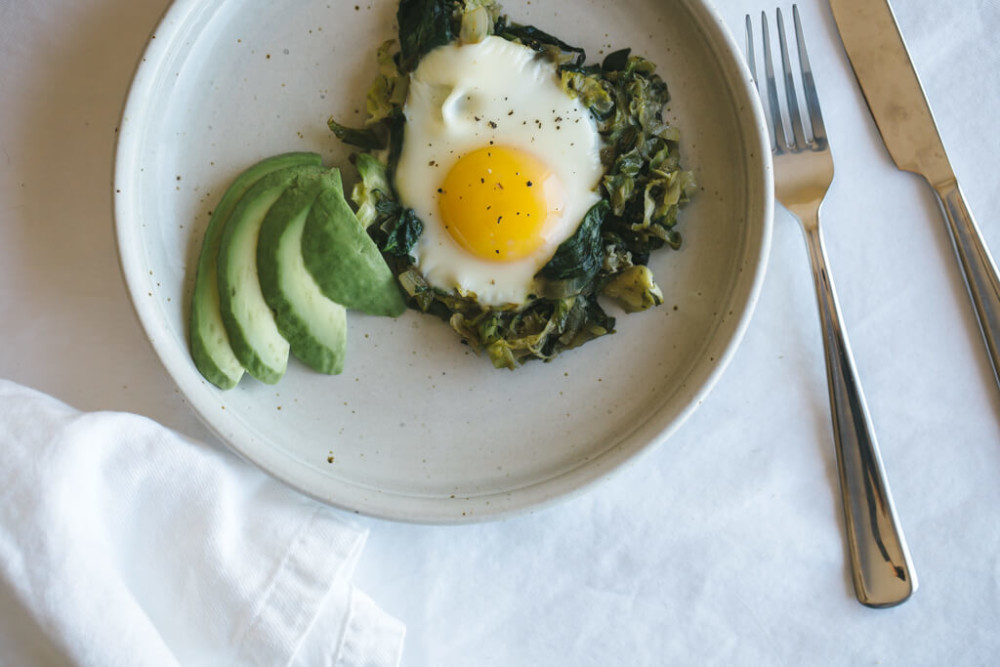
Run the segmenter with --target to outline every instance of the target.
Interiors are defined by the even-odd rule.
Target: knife
[[[914,69],[888,0],[830,0],[830,4],[845,50],[885,145],[898,168],[921,175],[935,191],[944,215],[994,372],[995,379],[1000,383],[1000,280],[996,266],[967,205],[949,161],[919,79]]]

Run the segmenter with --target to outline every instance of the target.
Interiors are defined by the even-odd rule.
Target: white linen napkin
[[[82,413],[50,397],[8,381],[0,382],[0,662],[23,665],[68,663],[92,665],[398,665],[406,628],[353,586],[350,579],[367,537],[366,530],[342,520],[337,512],[291,490],[231,454],[185,438],[148,419],[127,413]]]

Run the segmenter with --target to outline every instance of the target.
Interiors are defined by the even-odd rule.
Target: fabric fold
[[[81,413],[53,398],[0,379],[0,617],[0,642],[6,658],[18,664],[72,663],[111,665],[217,664],[290,665],[304,655],[323,656],[334,665],[398,665],[403,638],[402,625],[372,603],[364,615],[353,614],[352,575],[368,533],[335,511],[286,487],[230,453],[187,439],[142,416],[110,412]],[[380,638],[359,650],[347,637],[361,634]]]

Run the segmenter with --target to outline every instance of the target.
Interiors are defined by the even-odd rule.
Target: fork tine
[[[814,79],[807,52],[797,4],[793,6],[793,17],[803,83],[803,89],[814,142],[821,147],[826,143],[825,127],[822,116]]]
[[[754,46],[754,40],[751,15],[747,14],[745,17],[745,28],[746,58],[750,71],[752,80],[759,96],[761,95],[761,91],[757,69],[757,61],[756,52]],[[774,131],[769,131],[768,135],[770,142],[770,148],[773,153],[777,152]]]
[[[746,58],[755,86],[758,90],[758,94],[760,93],[756,68],[756,56],[753,41],[752,21],[749,13],[745,17],[745,35],[747,54]]]
[[[766,12],[761,12],[762,40],[764,52],[764,65],[771,124],[771,132],[773,143],[772,147],[776,155],[784,153],[789,147],[782,123],[776,83],[774,74],[773,63]]]
[[[799,111],[793,72],[791,67],[782,12],[779,7],[776,12],[777,18],[777,29],[779,41],[779,46],[785,84],[786,99],[789,118],[793,133],[794,149],[801,150],[806,147],[806,143],[801,116]]]

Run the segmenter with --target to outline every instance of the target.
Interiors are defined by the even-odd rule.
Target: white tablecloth
[[[800,2],[838,172],[824,209],[829,258],[897,506],[921,583],[916,595],[900,607],[874,611],[855,602],[847,569],[819,329],[805,249],[797,224],[779,208],[768,277],[748,335],[723,380],[679,433],[608,482],[565,504],[504,522],[458,527],[428,527],[359,519],[371,532],[354,580],[378,605],[408,626],[403,665],[706,664],[996,664],[1000,639],[1000,398],[935,199],[923,182],[892,167],[847,64],[828,6],[819,0]],[[110,174],[118,116],[134,65],[167,0],[37,0],[0,3],[0,376],[46,392],[81,409],[137,412],[195,439],[216,444],[162,369],[133,315],[118,268],[111,216]],[[1000,99],[1000,7],[995,0],[896,1],[897,14],[969,202],[990,245],[1000,253],[1000,137],[995,122]],[[718,0],[718,6],[741,41],[744,12],[762,9],[747,0]]]

